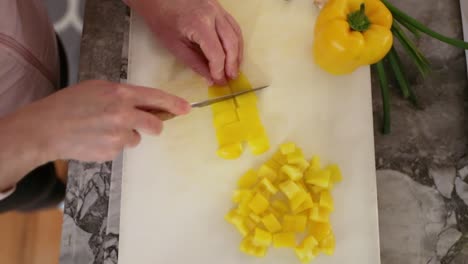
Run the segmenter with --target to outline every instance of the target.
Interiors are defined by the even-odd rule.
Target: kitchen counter
[[[380,134],[381,120],[381,103],[376,74],[372,73],[375,138],[381,249],[382,264],[429,263],[449,263],[462,264],[468,262],[468,122],[467,118],[468,86],[465,52],[424,36],[416,42],[432,63],[433,72],[423,80],[406,58],[402,58],[410,81],[421,101],[422,109],[416,109],[400,98],[397,87],[392,86],[392,132],[389,136]],[[60,264],[117,263],[118,257],[120,202],[120,191],[122,156],[113,161],[101,164],[71,161],[69,165],[69,179],[65,204]],[[121,1],[109,0],[87,0],[81,49],[80,80],[101,79],[125,82],[126,76],[129,10]],[[430,27],[446,35],[462,38],[460,7],[458,0],[441,1],[433,0],[393,0],[392,2]]]

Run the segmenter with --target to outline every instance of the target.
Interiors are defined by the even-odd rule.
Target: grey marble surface
[[[381,116],[381,103],[376,74],[372,77],[379,214],[379,221],[381,244],[381,259],[383,264],[468,264],[468,158],[467,154],[468,130],[467,116],[468,88],[466,61],[463,51],[423,36],[416,43],[431,61],[433,72],[423,80],[409,61],[403,59],[410,81],[421,101],[422,109],[416,109],[401,99],[396,87],[392,85],[392,134],[384,136],[379,132]],[[63,229],[61,263],[117,263],[118,255],[121,168],[122,162],[120,157],[111,163],[97,164],[71,163]],[[80,80],[95,78],[126,81],[126,51],[128,36],[128,10],[121,1],[109,0],[87,0],[81,51]],[[392,2],[432,28],[452,37],[462,38],[460,7],[458,0],[393,0]]]

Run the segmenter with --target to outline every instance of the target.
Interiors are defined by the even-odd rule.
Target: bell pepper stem
[[[390,124],[391,120],[390,115],[390,111],[389,92],[387,76],[385,71],[385,67],[383,61],[383,59],[375,64],[376,69],[379,77],[381,92],[383,107],[383,123],[382,134],[386,134],[390,133]]]
[[[371,24],[369,20],[369,19],[365,13],[365,4],[361,2],[360,9],[349,14],[347,18],[350,26],[352,30],[362,32],[368,30]]]
[[[391,4],[386,0],[382,0],[382,1],[392,13],[394,17],[400,20],[403,20],[410,24],[415,28],[424,33],[432,37],[450,45],[464,49],[468,49],[468,43],[461,40],[447,37],[441,34],[430,29],[417,20],[408,15],[397,8]]]

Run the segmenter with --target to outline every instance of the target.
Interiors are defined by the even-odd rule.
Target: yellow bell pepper
[[[238,181],[237,184],[239,188],[249,188],[253,186],[257,181],[259,177],[257,177],[257,173],[253,169],[249,169]]]
[[[268,214],[262,218],[262,222],[266,229],[272,233],[274,233],[279,231],[283,228],[277,218],[276,216],[271,213],[269,214]]]
[[[234,191],[232,199],[235,206],[224,218],[235,227],[244,239],[241,243],[240,248],[244,253],[259,257],[263,257],[272,243],[274,247],[288,247],[294,250],[300,261],[306,263],[322,253],[327,254],[333,254],[335,247],[335,240],[330,222],[330,214],[334,209],[334,204],[331,189],[334,183],[341,181],[342,177],[340,169],[335,163],[322,168],[318,155],[314,157],[310,161],[306,160],[301,149],[292,143],[282,144],[278,151],[265,163],[258,170],[250,169],[241,176],[237,183],[238,189]],[[298,238],[304,238],[300,244],[295,243]],[[303,168],[299,167],[304,161]]]
[[[392,14],[380,0],[330,0],[321,11],[316,21],[314,35],[313,52],[314,60],[321,68],[330,73],[338,75],[351,73],[360,66],[373,64],[381,60],[389,51],[393,43],[393,37],[390,29],[393,22]]]
[[[282,233],[278,233],[273,235],[273,244],[275,248],[279,248],[284,247],[294,248],[296,245],[296,240],[294,232],[284,232]]]
[[[254,246],[267,247],[272,243],[272,234],[260,228],[256,228],[254,232],[253,241]]]
[[[250,200],[249,207],[250,209],[257,214],[261,214],[262,213],[268,208],[269,204],[268,200],[262,195],[258,193],[257,193],[251,201]]]
[[[280,146],[280,150],[283,155],[287,155],[295,152],[296,146],[294,143],[290,142],[286,143],[284,143]]]
[[[285,215],[283,218],[283,224],[282,222],[283,230],[283,231],[288,232],[302,232],[305,230],[307,223],[307,217],[304,215]]]

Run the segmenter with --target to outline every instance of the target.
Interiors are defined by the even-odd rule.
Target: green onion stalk
[[[466,50],[468,49],[468,43],[458,39],[447,37],[430,29],[417,20],[398,9],[386,0],[381,0],[384,5],[389,9],[393,16],[393,22],[391,30],[395,39],[401,43],[403,50],[411,59],[422,76],[426,76],[431,70],[430,64],[428,60],[403,29],[404,28],[418,39],[422,33],[447,44]],[[380,61],[373,65],[378,75],[382,95],[383,109],[383,121],[382,134],[388,134],[391,130],[390,107],[390,100],[388,82],[388,77],[386,69],[390,69],[398,84],[402,97],[410,102],[414,105],[419,108],[417,97],[410,85],[406,75],[403,65],[397,52],[393,46],[386,56]]]

